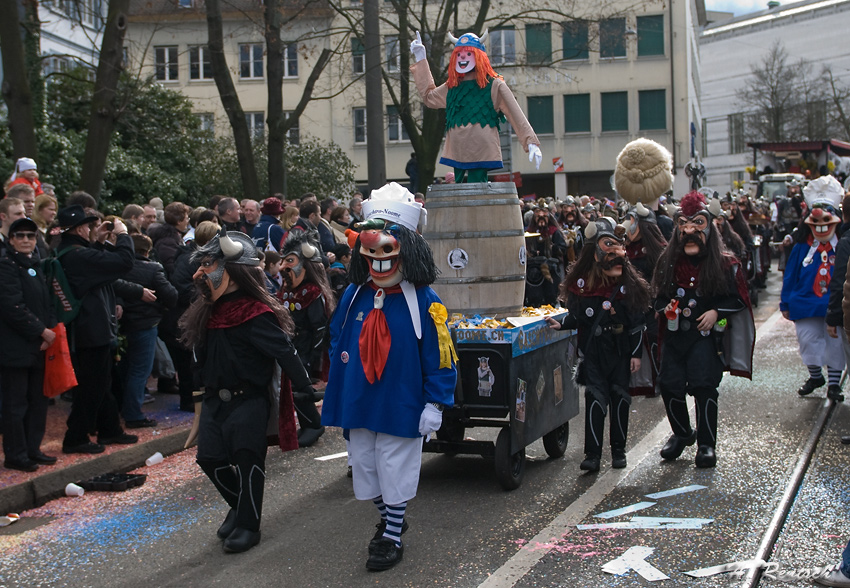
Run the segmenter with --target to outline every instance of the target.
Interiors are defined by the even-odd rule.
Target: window
[[[590,94],[564,95],[564,103],[565,133],[587,133],[591,131],[590,114]]]
[[[351,38],[352,54],[352,72],[355,74],[365,74],[365,49],[360,39],[356,38]]]
[[[409,140],[409,137],[401,119],[395,106],[391,105],[387,107],[388,125],[388,140],[392,142],[405,141]]]
[[[254,139],[258,139],[263,137],[265,124],[264,116],[264,112],[246,112],[245,116],[248,127]]]
[[[155,60],[155,78],[159,81],[174,81],[178,80],[178,55],[176,46],[154,48]]]
[[[286,135],[286,140],[292,145],[298,145],[300,141],[300,121],[296,120],[295,124],[290,128]],[[283,115],[285,120],[289,120],[294,112],[289,112],[284,112]]]
[[[263,52],[264,54],[263,44],[259,43],[243,44],[239,45],[240,67],[240,79],[263,79]]]
[[[627,92],[610,92],[601,94],[602,131],[628,131],[628,97]]]
[[[297,51],[298,47],[297,43],[289,43],[284,45],[283,56],[284,65],[283,74],[285,78],[298,78],[298,53]]]
[[[639,110],[639,130],[659,130],[667,128],[666,115],[666,92],[663,90],[646,90],[638,92]]]
[[[354,136],[354,140],[355,144],[366,144],[366,108],[354,108],[352,114],[353,118]]]
[[[79,18],[82,23],[94,27],[99,27],[102,23],[102,5],[101,0],[77,0],[78,2]]]
[[[563,59],[568,60],[581,60],[588,59],[588,25],[586,21],[580,21],[576,20],[568,22],[562,24],[563,37],[562,41]]]
[[[506,27],[490,31],[489,37],[490,45],[489,56],[492,65],[498,65],[515,64],[516,58],[515,31],[513,27]]]
[[[626,57],[625,29],[625,18],[613,18],[600,21],[599,29],[600,56],[603,58]]]
[[[742,153],[746,151],[745,134],[745,119],[743,113],[735,113],[728,116],[729,153],[732,154]]]
[[[196,117],[199,119],[200,125],[201,130],[209,132],[214,134],[214,114],[210,113],[196,113]]]
[[[398,72],[400,68],[400,51],[398,37],[394,35],[385,37],[385,45],[387,69],[388,72]]]
[[[53,56],[44,58],[43,63],[43,73],[46,77],[54,73],[65,72],[71,69],[71,62],[68,58]]]
[[[210,52],[208,46],[189,46],[190,75],[190,80],[209,80],[213,79]]]
[[[178,6],[181,8],[193,8],[194,6],[194,0],[178,0]]]
[[[641,16],[637,17],[637,34],[638,32],[637,44],[638,56],[649,56],[664,55],[664,19],[662,15],[656,16]]]
[[[536,134],[554,134],[553,104],[553,96],[530,96],[527,98],[528,114],[528,120]]]
[[[540,24],[530,24],[526,26],[526,45],[527,61],[529,65],[541,65],[550,63],[552,51],[551,40],[551,23],[542,23]]]

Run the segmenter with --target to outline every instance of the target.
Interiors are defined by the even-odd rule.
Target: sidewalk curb
[[[70,482],[75,482],[96,476],[114,472],[126,472],[145,465],[145,460],[158,451],[166,456],[182,451],[190,427],[180,427],[177,432],[163,435],[157,438],[130,446],[124,449],[42,475],[22,483],[0,489],[0,509],[4,512],[21,512],[38,507],[64,495],[65,486]],[[49,466],[43,468],[46,472]]]

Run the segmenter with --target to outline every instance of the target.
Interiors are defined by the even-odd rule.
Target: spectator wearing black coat
[[[4,467],[29,472],[37,470],[38,464],[53,465],[57,458],[43,454],[40,447],[45,431],[48,401],[43,392],[44,368],[44,351],[54,342],[55,334],[51,328],[57,325],[46,279],[34,254],[38,230],[34,221],[25,218],[14,221],[9,228],[8,251],[0,260],[0,376],[0,386],[2,390],[4,411],[2,420]]]
[[[184,203],[174,202],[164,208],[164,224],[156,224],[149,227],[147,233],[153,242],[153,249],[156,254],[156,258],[164,267],[169,277],[174,268],[174,263],[179,251],[184,245],[183,236],[189,228],[189,219],[188,208]]]
[[[73,205],[61,210],[57,217],[59,225],[64,231],[56,252],[70,249],[59,259],[76,299],[82,300],[79,315],[67,325],[78,386],[73,389],[73,401],[63,445],[63,453],[100,453],[104,451],[104,444],[131,444],[137,442],[137,437],[125,434],[122,428],[115,399],[110,392],[113,362],[112,347],[115,341],[117,318],[117,306],[113,283],[132,269],[134,261],[134,247],[123,222],[117,218],[111,225],[107,223],[96,224],[97,216],[87,213],[80,205]],[[114,247],[107,242],[88,241],[93,231],[99,239],[112,233],[115,243]],[[92,443],[88,435],[97,432],[98,443]],[[124,289],[130,293],[131,289],[125,285]]]
[[[136,256],[133,268],[125,276],[124,281],[138,284],[152,292],[155,297],[155,302],[146,302],[142,300],[124,303],[121,321],[121,329],[127,340],[125,387],[121,409],[127,427],[131,428],[156,427],[156,421],[145,417],[141,409],[144,399],[147,379],[152,370],[157,342],[159,324],[166,309],[175,307],[177,302],[177,291],[167,279],[162,264],[148,260],[152,246],[151,238],[138,234],[132,236]]]

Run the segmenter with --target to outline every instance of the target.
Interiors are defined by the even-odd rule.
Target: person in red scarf
[[[828,336],[826,319],[828,307],[830,285],[834,268],[837,242],[836,229],[841,222],[839,207],[844,192],[839,182],[831,176],[824,176],[809,183],[803,190],[807,213],[794,234],[796,242],[788,258],[785,268],[780,304],[780,310],[785,318],[794,322],[801,356],[810,376],[797,392],[801,396],[808,395],[828,382],[827,397],[837,401],[843,401],[840,384],[841,374],[845,365],[845,359],[841,340]],[[823,376],[821,367],[827,365],[827,381]]]
[[[562,297],[566,297],[569,312],[560,323],[552,318],[545,319],[551,328],[578,328],[578,345],[582,358],[577,383],[585,385],[585,459],[580,465],[581,471],[598,472],[600,467],[605,418],[610,407],[610,441],[613,467],[619,469],[627,466],[625,449],[631,398],[628,392],[630,376],[641,368],[642,338],[645,325],[645,316],[650,304],[648,285],[627,259],[624,240],[626,229],[605,216],[585,226],[585,244],[561,286]]]
[[[736,258],[725,249],[702,194],[693,191],[684,197],[674,218],[675,229],[667,248],[659,259],[653,276],[654,308],[660,317],[661,363],[658,381],[668,418],[673,434],[659,453],[664,460],[676,460],[686,447],[698,442],[695,464],[699,468],[715,467],[718,411],[718,388],[725,370],[746,377],[751,376],[754,327],[751,311],[740,312],[750,307],[745,278]],[[697,424],[695,430],[691,427],[687,401],[687,395],[693,396],[696,404]]]
[[[193,277],[200,294],[181,318],[182,342],[194,351],[204,392],[201,398],[204,408],[196,413],[198,444],[197,462],[231,508],[217,533],[226,552],[245,552],[259,543],[267,445],[267,431],[270,420],[270,399],[277,363],[282,370],[279,421],[275,434],[279,436],[281,450],[297,449],[291,390],[298,394],[314,394],[310,380],[290,340],[293,329],[292,320],[281,304],[266,291],[258,253],[251,239],[242,232],[223,230],[192,255],[200,265]]]
[[[347,429],[355,498],[374,502],[382,518],[369,545],[368,570],[387,570],[402,560],[404,549],[400,536],[408,526],[404,519],[407,502],[416,495],[421,463],[422,437],[428,437],[441,427],[443,406],[453,406],[457,373],[455,365],[456,357],[447,326],[447,310],[430,286],[437,278],[437,270],[430,248],[417,230],[423,212],[411,193],[395,182],[372,192],[371,198],[363,203],[364,222],[355,245],[350,266],[351,284],[346,290],[331,321],[330,372],[323,405],[322,424]]]
[[[44,193],[42,187],[41,183],[38,178],[37,166],[35,160],[24,157],[17,160],[15,170],[10,177],[5,186],[7,192],[11,187],[21,184],[29,185],[33,188],[36,197]]]
[[[287,236],[282,249],[282,275],[285,282],[277,295],[289,312],[294,323],[293,344],[302,363],[313,381],[327,381],[329,365],[325,340],[327,326],[335,306],[335,300],[322,263],[321,253],[316,232],[296,231]],[[314,444],[324,433],[320,415],[315,405],[317,398],[307,395],[296,395],[294,399],[300,427],[298,437],[299,447],[308,447]]]

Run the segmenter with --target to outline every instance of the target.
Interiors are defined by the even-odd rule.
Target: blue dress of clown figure
[[[440,163],[454,168],[456,182],[486,182],[488,170],[503,168],[499,135],[499,124],[507,119],[522,146],[538,169],[542,158],[538,138],[504,80],[493,70],[485,49],[486,31],[481,38],[472,33],[465,33],[459,39],[449,36],[456,44],[450,59],[447,82],[436,88],[426,57],[426,50],[417,31],[417,39],[410,44],[416,62],[411,68],[417,89],[426,107],[437,109],[446,108],[446,138]]]

